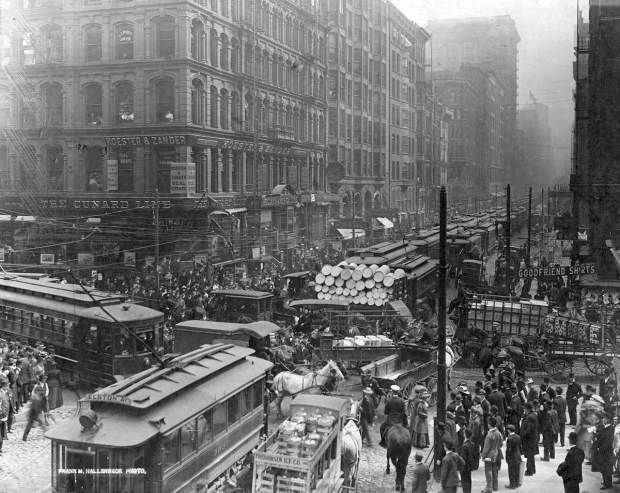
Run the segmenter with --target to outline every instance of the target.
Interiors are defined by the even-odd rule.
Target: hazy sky
[[[572,66],[574,59],[575,29],[578,0],[391,0],[410,19],[425,28],[428,20],[439,19],[509,15],[515,20],[521,40],[519,44],[519,95],[518,102],[520,106],[531,102],[529,96],[530,90],[538,101],[549,106],[556,165],[562,168],[558,172],[558,179],[567,182],[570,169],[570,147],[574,108],[572,97],[574,82],[572,76]],[[587,19],[588,0],[581,0],[580,7]]]

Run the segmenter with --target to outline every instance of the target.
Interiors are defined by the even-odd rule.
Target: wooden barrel
[[[372,279],[366,279],[365,284],[366,289],[369,290],[373,288],[374,288],[375,284],[374,280]]]
[[[373,264],[369,266],[373,272],[373,273],[378,271],[379,267],[377,264]]]
[[[329,290],[329,286],[325,285],[322,286],[322,291],[323,293],[327,293]]]
[[[359,293],[360,290],[361,291],[365,290],[365,282],[361,280],[359,280],[356,282],[356,286],[355,286]]]
[[[315,277],[315,282],[318,284],[323,284],[325,280],[325,276],[320,272]]]
[[[326,276],[330,275],[331,271],[331,266],[326,264],[322,267],[321,272],[324,276]]]
[[[322,286],[318,284],[315,284],[314,289],[316,293],[321,292],[322,288]]]
[[[337,295],[339,295],[343,294],[343,288],[341,286],[337,286],[335,291]]]
[[[394,278],[393,275],[390,274],[385,277],[383,281],[384,286],[389,287],[393,286],[394,282]]]
[[[325,285],[330,286],[332,286],[333,285],[335,280],[333,276],[329,275],[325,277]]]
[[[330,274],[335,278],[339,277],[341,273],[342,270],[341,267],[337,266],[333,266],[331,269]]]
[[[340,275],[340,276],[343,280],[347,280],[351,279],[353,269],[346,267],[347,268],[342,268]]]
[[[389,266],[385,265],[379,267],[379,271],[381,271],[384,275],[384,276],[388,274],[390,271],[390,270]]]
[[[325,294],[323,292],[319,292],[321,293],[318,293],[317,298],[320,299],[325,299]]]
[[[364,295],[364,297],[360,297],[359,300],[359,304],[364,305],[368,304],[367,303],[367,299]]]
[[[371,306],[375,305],[374,299],[372,298],[367,298],[367,305]]]
[[[350,295],[350,289],[347,287],[346,286],[343,290],[343,295],[348,296]]]
[[[340,287],[344,286],[345,281],[341,277],[337,277],[336,279],[335,277],[335,285],[338,287]]]
[[[357,268],[352,272],[352,276],[351,278],[356,281],[357,281],[361,280],[363,276],[362,272],[363,271],[358,268]]]
[[[394,273],[396,278],[402,278],[406,276],[406,272],[402,269],[396,269]]]
[[[324,299],[326,300],[330,300],[332,299],[332,295],[331,293],[327,293],[324,295]]]
[[[356,284],[356,281],[352,279],[348,279],[345,284],[346,287],[350,289],[351,289],[355,288]]]
[[[354,288],[350,290],[350,295],[353,297],[357,297],[358,293],[358,291],[354,286]]]
[[[373,272],[371,268],[369,267],[365,267],[362,271],[362,275],[364,279],[369,279],[373,276]]]
[[[383,272],[379,270],[377,270],[374,274],[373,278],[375,282],[380,283],[383,281],[385,276]]]
[[[327,291],[331,294],[332,294],[336,293],[337,287],[332,285],[333,286],[329,286],[329,291]]]

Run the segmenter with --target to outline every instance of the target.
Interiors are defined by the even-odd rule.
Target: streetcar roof
[[[218,290],[211,293],[213,295],[219,295],[228,297],[243,298],[253,298],[257,299],[270,298],[274,296],[272,293],[253,290],[242,290],[229,289],[225,290]]]
[[[275,323],[267,321],[258,321],[245,324],[196,320],[190,321],[186,321],[176,324],[175,330],[192,329],[199,332],[227,335],[238,334],[247,334],[253,337],[259,338],[263,338],[282,329]]]
[[[46,433],[47,438],[64,442],[76,442],[98,446],[137,447],[157,435],[169,433],[193,417],[223,400],[228,396],[260,379],[272,366],[271,362],[250,356],[254,350],[228,344],[203,345],[197,350],[175,358],[164,368],[154,368],[128,378],[88,396],[81,401],[91,402],[101,424],[97,430],[82,430],[78,417],[59,423]],[[127,398],[129,403],[122,401]]]
[[[311,272],[309,271],[299,271],[301,272],[296,272],[284,275],[283,278],[301,278],[309,276]]]

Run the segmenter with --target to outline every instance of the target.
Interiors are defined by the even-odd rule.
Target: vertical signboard
[[[195,192],[196,182],[196,178],[195,163],[182,163],[170,162],[170,192],[174,194],[187,194]]]
[[[118,191],[118,160],[114,159],[109,159],[107,162],[107,187],[108,191]]]

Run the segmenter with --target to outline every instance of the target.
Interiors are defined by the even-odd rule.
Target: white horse
[[[360,430],[358,425],[361,405],[361,401],[353,401],[351,398],[351,410],[342,432],[341,464],[344,480],[344,486],[355,487],[357,477],[362,446],[362,439]]]
[[[277,393],[276,402],[278,416],[282,416],[281,402],[285,396],[293,396],[311,388],[320,388],[325,386],[329,387],[333,385],[337,386],[345,379],[337,364],[331,359],[322,369],[302,375],[287,371],[279,373],[274,377],[272,388]],[[328,391],[333,389],[327,388]]]

